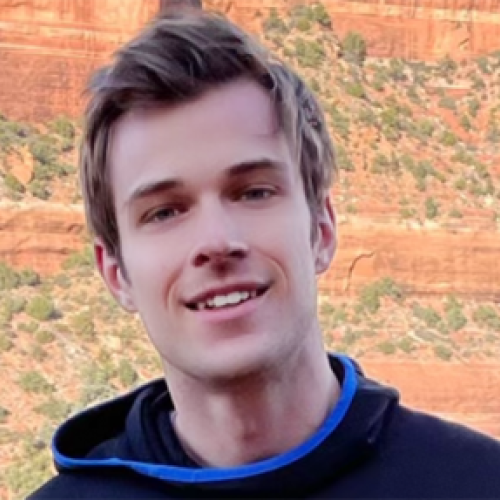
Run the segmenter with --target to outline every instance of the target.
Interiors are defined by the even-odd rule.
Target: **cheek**
[[[135,300],[139,308],[146,308],[150,305],[167,300],[180,271],[182,250],[172,243],[166,244],[158,238],[140,238],[135,238],[134,245],[125,245],[124,259],[132,287]]]

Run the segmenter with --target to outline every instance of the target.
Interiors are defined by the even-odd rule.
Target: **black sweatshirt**
[[[330,355],[330,364],[342,387],[340,399],[334,409],[318,431],[300,446],[278,456],[244,466],[229,468],[201,468],[191,461],[183,451],[171,426],[169,415],[173,407],[165,382],[156,380],[126,395],[86,411],[70,419],[59,428],[54,437],[53,450],[58,475],[30,496],[30,500],[53,499],[140,499],[167,498],[345,498],[368,499],[500,499],[500,442],[474,431],[401,406],[397,391],[365,378],[359,366],[347,357]]]

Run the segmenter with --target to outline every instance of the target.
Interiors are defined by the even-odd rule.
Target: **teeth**
[[[255,291],[250,292],[246,291],[240,292],[236,291],[226,295],[218,295],[210,299],[205,302],[201,302],[197,303],[197,310],[203,310],[207,308],[218,308],[223,307],[227,305],[234,305],[247,300],[250,298],[255,298],[257,295],[257,291],[253,290]]]

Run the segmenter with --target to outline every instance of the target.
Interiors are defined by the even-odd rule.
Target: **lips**
[[[194,311],[210,310],[214,310],[226,307],[234,306],[253,299],[262,295],[269,289],[270,284],[248,283],[239,283],[221,287],[208,289],[204,291],[185,302],[186,307]]]

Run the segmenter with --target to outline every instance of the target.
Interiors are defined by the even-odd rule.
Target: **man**
[[[165,377],[72,418],[57,431],[52,447],[59,474],[30,498],[176,498],[185,497],[242,498],[500,498],[500,443],[476,432],[400,406],[397,392],[366,379],[353,360],[325,353],[317,315],[316,276],[328,268],[336,247],[335,214],[327,194],[335,171],[334,152],[319,105],[301,79],[228,21],[202,12],[161,16],[117,53],[114,63],[93,79],[81,154],[81,176],[88,221],[94,236],[97,266],[111,293],[126,310],[139,314],[164,366]]]

